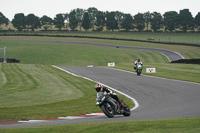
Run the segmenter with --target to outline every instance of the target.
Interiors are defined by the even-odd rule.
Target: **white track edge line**
[[[101,84],[103,85],[109,88],[110,88],[115,91],[119,93],[132,100],[132,102],[136,105],[134,107],[130,109],[132,111],[138,108],[139,107],[139,103],[133,98],[126,94],[113,88],[102,83]],[[100,82],[92,80],[92,79],[85,77],[77,75],[66,70],[57,66],[53,65],[52,66],[54,67],[61,70],[66,72],[74,76],[83,78],[97,83],[101,83]]]
[[[185,57],[179,53],[174,51],[171,51],[177,54],[183,59],[185,59]]]
[[[157,52],[163,55],[167,58],[170,63],[171,61],[167,55],[161,52]]]
[[[200,83],[193,82],[181,80],[175,79],[171,79],[160,77],[159,77],[148,75],[141,74],[142,76],[155,78],[168,80],[172,81],[176,81],[181,82],[195,84],[200,85]],[[115,68],[108,68],[109,69],[113,69],[124,72],[125,72],[133,74],[137,74],[131,71],[123,70]],[[105,67],[103,68],[107,68],[108,67]]]

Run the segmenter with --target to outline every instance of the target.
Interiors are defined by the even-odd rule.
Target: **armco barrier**
[[[200,64],[200,59],[179,59],[181,60],[171,61],[171,63],[179,63],[192,64]]]
[[[6,58],[7,63],[20,63],[20,60],[14,59]],[[0,58],[0,63],[1,63],[5,60],[3,58]]]

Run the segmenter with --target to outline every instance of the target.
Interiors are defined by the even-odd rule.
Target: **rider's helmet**
[[[138,58],[137,61],[140,62],[140,58]]]
[[[96,84],[95,87],[96,91],[99,92],[100,92],[103,87],[101,84]]]

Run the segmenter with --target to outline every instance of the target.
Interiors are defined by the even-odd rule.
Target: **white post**
[[[4,47],[4,59],[3,63],[7,63],[6,58],[6,47]]]

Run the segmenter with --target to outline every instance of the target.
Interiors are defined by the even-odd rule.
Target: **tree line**
[[[96,8],[93,7],[86,10],[78,8],[73,10],[69,13],[62,14],[62,13],[56,15],[53,19],[45,15],[40,18],[33,14],[29,14],[26,16],[22,13],[15,14],[14,19],[10,21],[0,11],[0,25],[5,24],[7,25],[9,22],[11,22],[18,31],[22,31],[26,29],[30,29],[33,31],[36,29],[50,30],[53,25],[60,30],[64,29],[77,30],[82,30],[82,28],[87,31],[90,30],[103,31],[104,29],[113,31],[116,30],[120,30],[131,31],[129,30],[145,31],[143,30],[156,32],[162,29],[168,32],[172,32],[178,29],[186,33],[188,30],[192,30],[196,29],[200,30],[200,11],[194,18],[189,10],[190,9],[183,9],[178,13],[175,11],[171,11],[165,12],[163,16],[158,12],[152,12],[139,13],[133,16],[131,14],[127,14],[117,11],[106,12],[100,11]]]

